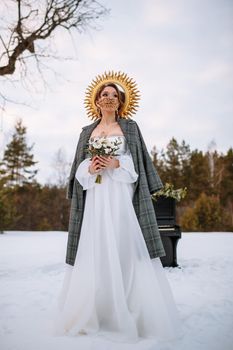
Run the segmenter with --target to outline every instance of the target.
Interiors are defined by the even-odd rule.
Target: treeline
[[[165,150],[157,151],[155,147],[152,152],[153,161],[164,183],[171,183],[176,189],[187,187],[187,196],[177,203],[177,223],[181,225],[183,231],[233,231],[233,151],[231,147],[225,154],[219,153],[215,150],[211,149],[205,153],[196,149],[191,151],[189,146],[183,141],[179,144],[176,139],[172,138]],[[37,169],[35,169],[37,163],[32,152],[33,146],[28,147],[26,139],[26,129],[22,124],[22,119],[16,122],[14,133],[10,142],[6,145],[0,165],[0,231],[9,230],[68,230],[68,225],[70,201],[66,199],[66,185],[68,173],[65,168],[65,164],[60,161],[58,168],[60,172],[57,183],[41,185],[36,180]]]
[[[64,177],[64,170],[68,164],[62,163],[60,151],[58,153],[58,161],[56,166],[59,171],[56,184],[40,185],[35,178],[38,171],[35,167],[38,162],[34,161],[34,156],[32,152],[33,146],[28,147],[26,139],[26,127],[23,126],[21,118],[16,123],[14,132],[11,141],[6,146],[4,151],[3,158],[0,163],[0,231],[9,230],[62,230],[66,231],[68,227],[69,202],[66,198],[66,189]]]
[[[46,185],[42,186],[35,182],[29,184],[17,185],[12,188],[6,187],[0,189],[0,231],[9,230],[52,230],[67,231],[68,223],[69,201],[65,199],[65,189],[58,187],[55,185]]]
[[[233,149],[231,148],[224,154],[220,153],[212,147],[205,152],[196,149],[191,150],[189,145],[183,141],[179,144],[175,138],[172,138],[165,150],[157,151],[155,147],[152,152],[153,156],[153,162],[157,168],[163,182],[173,184],[175,188],[187,188],[187,195],[182,201],[177,203],[177,214],[178,222],[182,227],[183,230],[190,231],[233,231]]]

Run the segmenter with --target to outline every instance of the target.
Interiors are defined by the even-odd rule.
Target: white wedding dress
[[[102,184],[95,183],[96,177],[88,172],[88,167],[91,162],[89,157],[80,163],[76,173],[76,178],[86,191],[85,207],[79,244],[74,266],[66,264],[65,275],[57,303],[57,308],[53,323],[53,334],[79,336],[86,334],[90,336],[103,336],[113,341],[126,342],[136,342],[142,338],[153,338],[165,340],[174,339],[180,334],[181,326],[180,318],[169,283],[159,257],[151,260],[134,209],[132,201],[133,193],[133,184],[137,179],[138,175],[135,171],[132,157],[124,136],[108,136],[112,139],[116,138],[122,141],[117,157],[120,162],[120,167],[113,169],[101,169],[102,179]]]

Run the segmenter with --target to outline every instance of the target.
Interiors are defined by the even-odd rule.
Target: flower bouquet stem
[[[102,180],[102,177],[99,173],[96,178],[95,183],[101,184]]]

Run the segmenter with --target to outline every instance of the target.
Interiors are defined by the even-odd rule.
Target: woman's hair
[[[121,112],[123,108],[125,101],[125,93],[119,89],[117,85],[113,83],[108,83],[101,85],[97,91],[94,100],[95,104],[101,96],[101,94],[104,89],[104,88],[109,86],[114,88],[116,90],[118,97],[119,102],[118,113],[116,114],[121,114]]]

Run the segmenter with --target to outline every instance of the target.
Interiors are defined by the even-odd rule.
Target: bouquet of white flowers
[[[122,142],[119,137],[117,140],[113,141],[110,140],[105,136],[101,137],[94,137],[90,138],[86,152],[91,155],[91,158],[97,155],[106,156],[116,156],[119,155],[115,153],[119,148],[119,146]],[[102,180],[102,175],[98,174],[95,182],[100,184]]]

